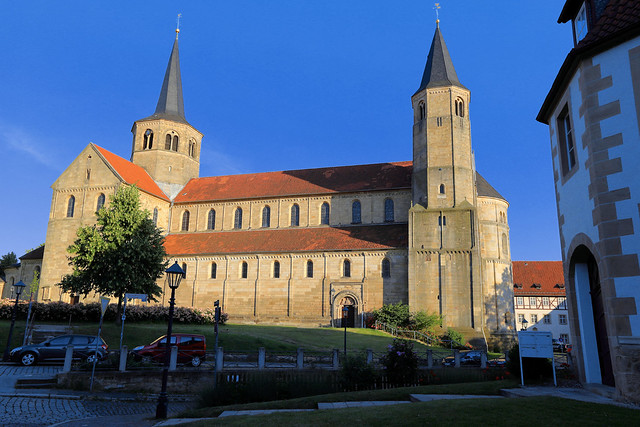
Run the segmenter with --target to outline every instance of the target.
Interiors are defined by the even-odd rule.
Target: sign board
[[[519,353],[521,377],[521,382],[524,387],[524,372],[522,360],[523,357],[542,358],[550,358],[552,361],[552,366],[554,385],[557,385],[555,370],[555,362],[553,353],[552,332],[532,331],[518,331],[519,349]]]
[[[531,331],[519,331],[518,335],[520,352],[522,357],[553,358],[553,351],[552,336],[551,332]]]
[[[103,317],[107,309],[110,299],[106,297],[100,297],[101,307],[101,314]]]
[[[148,301],[147,300],[147,295],[145,294],[140,294],[126,293],[125,295],[125,299],[129,300],[130,299],[138,299],[144,302]]]

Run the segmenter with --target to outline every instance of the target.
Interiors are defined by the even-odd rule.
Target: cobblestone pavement
[[[156,402],[104,401],[78,399],[54,399],[23,397],[1,397],[0,402],[0,426],[39,426],[56,424],[74,420],[83,420],[88,425],[97,425],[95,417],[105,417],[143,415],[155,416]],[[169,407],[171,413],[177,413],[190,407],[190,403],[180,402],[170,402]],[[142,417],[131,417],[131,425],[142,425],[139,421]],[[110,424],[128,425],[118,422]]]
[[[40,365],[25,367],[19,365],[9,364],[0,365],[0,376],[53,376],[62,370],[62,366],[48,365]]]

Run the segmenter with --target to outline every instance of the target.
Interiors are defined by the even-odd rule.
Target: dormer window
[[[588,31],[587,14],[587,7],[585,1],[581,6],[579,11],[574,19],[573,23],[575,42],[576,45],[585,37]]]
[[[537,289],[541,289],[541,284],[534,283],[530,286],[533,288]]]
[[[514,288],[518,289],[522,289],[522,284],[516,283],[514,284]]]

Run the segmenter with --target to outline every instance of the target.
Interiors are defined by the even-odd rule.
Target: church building
[[[508,203],[475,169],[470,127],[470,91],[459,80],[440,30],[436,28],[421,83],[411,98],[413,109],[413,161],[208,177],[199,177],[203,135],[186,120],[183,102],[177,34],[154,115],[134,121],[130,161],[91,142],[52,185],[53,194],[42,269],[41,288],[54,288],[69,271],[66,248],[74,241],[77,228],[96,222],[96,212],[121,185],[135,185],[140,189],[142,205],[166,234],[165,248],[171,261],[177,261],[187,273],[177,292],[178,305],[210,309],[216,299],[233,322],[248,322],[340,326],[344,306],[348,311],[347,326],[363,327],[367,313],[388,303],[407,302],[412,310],[442,315],[443,326],[498,339],[510,337],[514,330],[513,290],[507,215]],[[59,295],[63,301],[73,297],[50,289],[39,295]]]

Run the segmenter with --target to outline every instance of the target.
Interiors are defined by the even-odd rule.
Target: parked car
[[[73,359],[77,359],[93,362],[96,356],[100,360],[106,356],[108,347],[102,338],[96,343],[97,336],[81,335],[63,335],[46,340],[39,344],[32,344],[14,348],[10,353],[10,360],[17,363],[27,366],[33,365],[39,362],[63,362],[65,358],[66,349],[69,345],[73,346]]]
[[[480,351],[470,350],[472,351],[460,351],[460,366],[480,366],[481,362],[482,352]],[[441,362],[443,366],[455,366],[455,360],[454,356],[449,356],[444,358],[443,358]]]
[[[555,352],[559,352],[563,353],[566,352],[567,348],[567,346],[562,340],[552,339],[553,351]]]
[[[487,361],[487,366],[492,367],[505,367],[507,362],[506,363],[506,359],[502,358],[499,358],[495,359],[491,359]]]
[[[171,344],[178,346],[178,352],[177,363],[189,363],[195,367],[199,366],[205,359],[206,355],[206,338],[202,335],[178,333],[171,335]],[[131,352],[136,360],[147,361],[162,363],[166,352],[166,335],[157,339],[148,345],[135,347]]]

